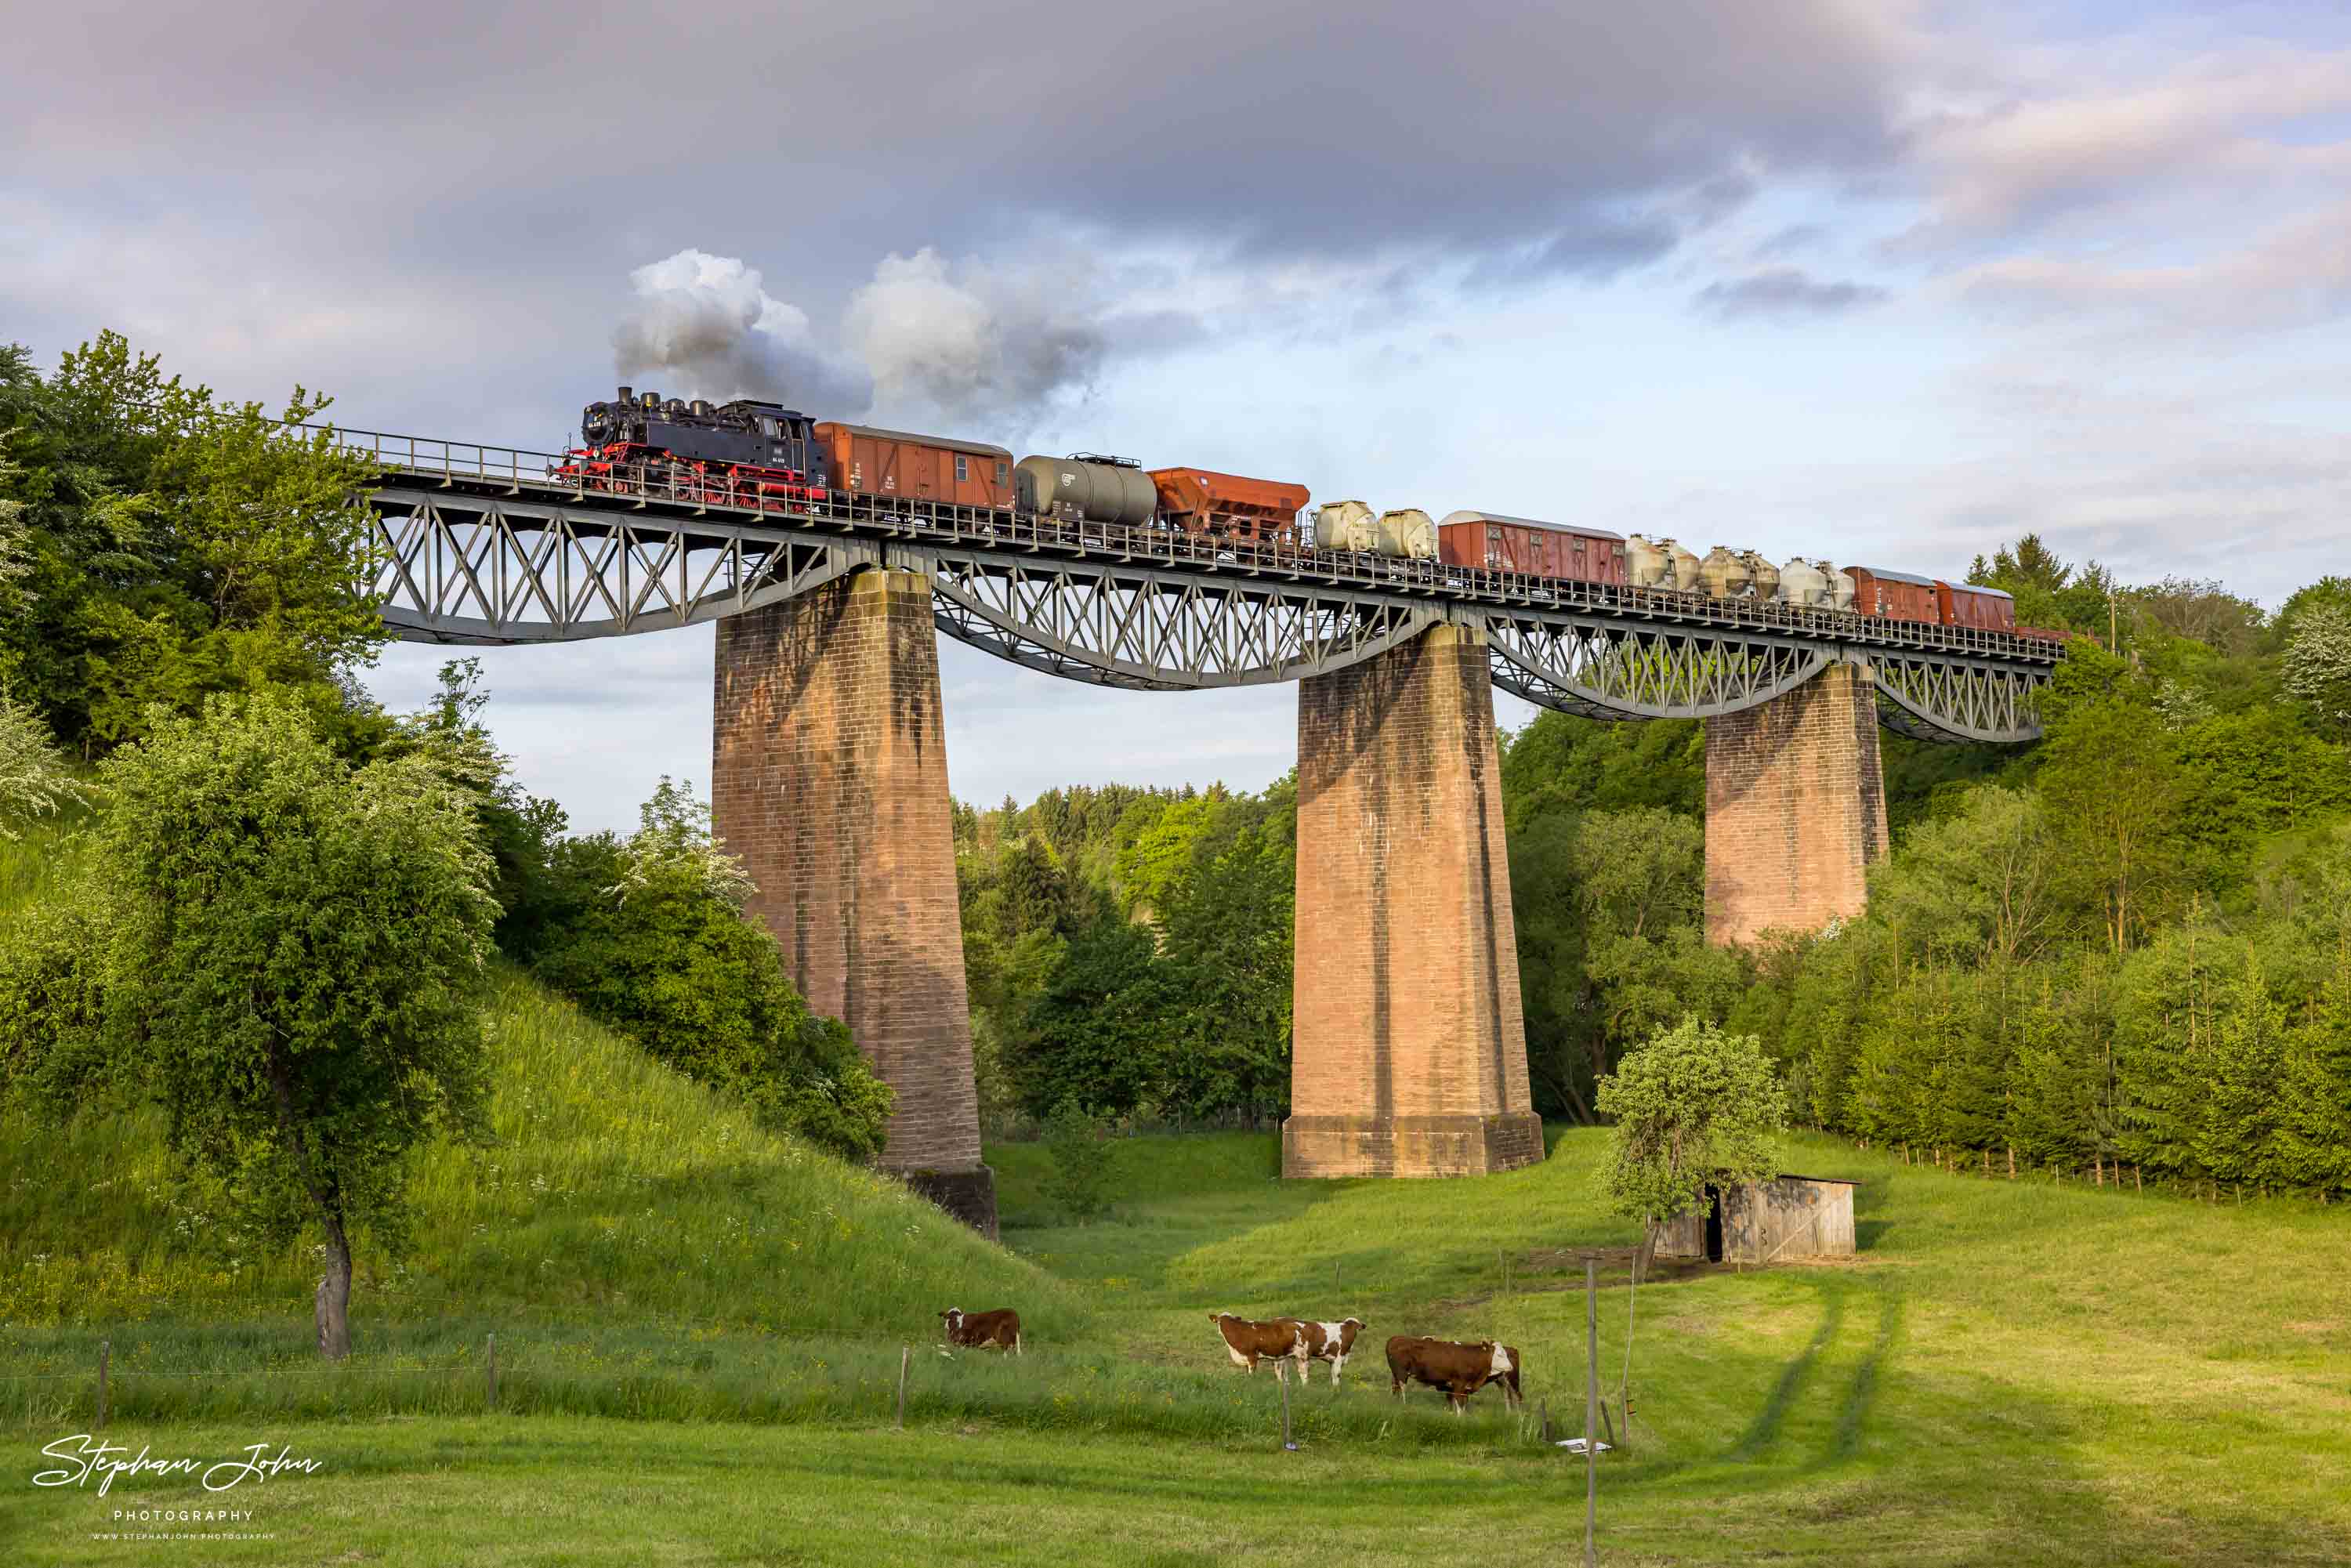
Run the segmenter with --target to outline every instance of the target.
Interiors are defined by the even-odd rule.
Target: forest
[[[2043,702],[2044,738],[2022,748],[1935,746],[1880,732],[1893,848],[1872,872],[1869,913],[1838,928],[1726,951],[1703,941],[1705,761],[1699,721],[1610,725],[1548,712],[1502,738],[1501,769],[1531,1078],[1546,1117],[1595,1120],[1595,1085],[1631,1047],[1689,1014],[1759,1037],[1782,1071],[1800,1122],[1952,1166],[2042,1169],[2221,1193],[2351,1190],[2351,580],[2333,577],[2298,591],[2273,613],[2209,580],[2125,585],[2097,564],[2067,564],[2031,536],[1973,563],[1970,580],[2010,590],[2024,622],[2081,632]],[[1266,1124],[1285,1111],[1296,781],[1288,777],[1262,792],[1077,788],[956,813],[956,841],[983,1111],[1009,1131],[1070,1100],[1094,1114],[1144,1123]]]

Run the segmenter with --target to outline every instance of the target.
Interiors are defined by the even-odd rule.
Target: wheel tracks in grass
[[[1794,1462],[1801,1471],[1815,1472],[1853,1459],[1865,1441],[1885,1369],[1899,1340],[1903,1313],[1902,1295],[1887,1282],[1820,1274],[1794,1281],[1817,1299],[1820,1316],[1806,1343],[1782,1366],[1762,1406],[1725,1457],[1738,1463]]]

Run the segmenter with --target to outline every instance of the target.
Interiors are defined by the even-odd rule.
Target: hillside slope
[[[1061,1335],[1084,1321],[1077,1291],[990,1245],[896,1183],[772,1134],[516,972],[497,975],[487,1015],[493,1061],[490,1145],[431,1146],[413,1175],[414,1247],[398,1260],[372,1238],[360,1239],[353,1322],[362,1346],[393,1322],[449,1318],[622,1321],[796,1336],[936,1336],[938,1308],[1019,1300],[1040,1330]],[[301,1334],[316,1275],[307,1240],[274,1248],[237,1230],[226,1193],[175,1179],[154,1112],[83,1115],[61,1125],[16,1109],[0,1116],[0,1324],[84,1327],[151,1320],[277,1319]],[[40,895],[61,840],[46,829],[0,849],[0,921]]]

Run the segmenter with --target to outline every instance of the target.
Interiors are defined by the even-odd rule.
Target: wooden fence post
[[[911,1344],[902,1343],[902,1365],[897,1388],[896,1413],[896,1428],[903,1431],[907,1381],[911,1354]]]
[[[495,1412],[497,1405],[497,1376],[495,1341],[495,1333],[486,1335],[486,1408]]]
[[[101,1339],[98,1389],[97,1427],[102,1431],[107,1422],[109,1401],[109,1377],[110,1355],[110,1339]]]

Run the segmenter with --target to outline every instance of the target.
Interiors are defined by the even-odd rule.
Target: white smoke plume
[[[852,295],[843,323],[845,341],[872,379],[877,406],[919,414],[1026,429],[1061,395],[1088,389],[1103,361],[1106,341],[1097,281],[1082,265],[1045,263],[1009,267],[967,262],[952,267],[927,246],[910,256],[891,254],[879,262],[872,279]]]
[[[927,246],[912,256],[887,255],[848,301],[838,336],[844,350],[833,353],[820,343],[806,312],[767,293],[759,271],[739,260],[688,248],[631,273],[636,306],[613,333],[616,372],[624,381],[652,376],[665,393],[720,401],[746,395],[785,402],[822,417],[862,418],[1008,440],[1027,433],[1063,399],[1087,391],[1102,362],[1108,340],[1100,281],[1082,261],[1041,262],[1008,266],[948,262]]]
[[[624,382],[649,375],[663,378],[664,393],[720,401],[747,396],[784,402],[823,414],[864,411],[872,399],[870,378],[824,353],[814,342],[805,312],[766,293],[759,272],[739,260],[689,248],[631,272],[637,307],[613,331],[615,371]]]

